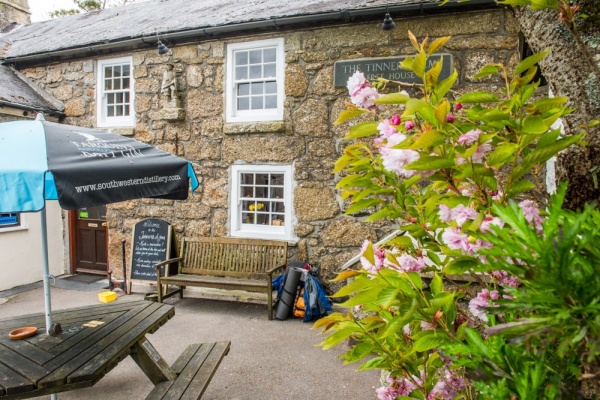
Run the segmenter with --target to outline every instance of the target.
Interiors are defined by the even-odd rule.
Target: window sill
[[[19,225],[21,226],[6,227],[4,228],[0,227],[0,234],[5,233],[12,232],[29,230],[27,225]]]
[[[228,123],[224,124],[223,130],[226,135],[244,134],[251,133],[285,133],[285,123],[282,121],[266,121],[264,122],[250,122]]]

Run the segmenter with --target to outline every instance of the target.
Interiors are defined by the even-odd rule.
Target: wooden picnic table
[[[61,324],[62,333],[50,336],[45,333],[45,321],[43,313],[0,319],[0,400],[20,399],[79,389],[92,386],[127,356],[131,356],[154,384],[174,380],[177,376],[146,339],[146,334],[154,332],[175,314],[174,306],[148,301],[120,301],[114,303],[53,311],[53,322]],[[27,339],[13,340],[9,338],[8,333],[16,328],[31,326],[38,328],[37,334]]]

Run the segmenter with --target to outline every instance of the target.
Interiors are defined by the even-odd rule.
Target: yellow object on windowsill
[[[99,300],[100,302],[107,303],[111,302],[116,300],[117,296],[115,292],[110,291],[106,291],[98,294]]]

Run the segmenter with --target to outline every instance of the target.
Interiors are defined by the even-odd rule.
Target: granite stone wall
[[[378,240],[394,228],[385,222],[363,223],[360,217],[344,215],[345,204],[335,191],[337,178],[331,171],[344,146],[342,138],[349,128],[348,124],[332,125],[348,98],[346,89],[333,87],[334,62],[342,60],[407,55],[414,53],[406,34],[409,29],[419,38],[453,36],[443,51],[452,54],[454,66],[459,72],[458,91],[496,88],[499,82],[492,80],[477,81],[470,77],[488,61],[513,65],[518,62],[518,27],[508,11],[499,10],[466,12],[451,15],[394,20],[398,27],[392,32],[383,32],[377,23],[351,25],[212,41],[174,47],[171,56],[157,56],[155,48],[133,54],[135,89],[136,127],[115,130],[193,161],[202,187],[185,202],[158,200],[133,201],[110,205],[108,214],[110,237],[110,262],[120,266],[122,236],[129,242],[133,225],[144,218],[161,218],[173,224],[177,236],[228,236],[229,168],[232,163],[270,163],[293,164],[295,235],[290,258],[308,261],[320,267],[324,277],[330,278],[341,265],[357,253],[363,239]],[[285,109],[283,122],[227,124],[224,119],[224,83],[226,44],[230,43],[283,36],[285,43]],[[95,61],[91,59],[28,69],[21,72],[65,104],[66,123],[87,126],[95,126]],[[185,118],[172,123],[160,117],[164,102],[160,92],[161,80],[168,63],[174,64]]]

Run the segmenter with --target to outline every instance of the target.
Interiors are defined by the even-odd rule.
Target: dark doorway
[[[71,258],[72,262],[72,268],[74,273],[88,273],[105,275],[108,270],[107,240],[108,236],[108,232],[106,220],[106,206],[100,206],[80,209],[71,213],[74,223],[71,224],[75,231],[71,238],[71,248],[74,253]]]

